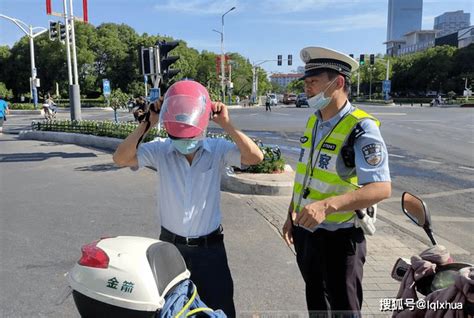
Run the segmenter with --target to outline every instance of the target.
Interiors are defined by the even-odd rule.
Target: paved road
[[[474,214],[472,210],[474,203],[474,108],[440,108],[400,106],[391,107],[369,106],[360,106],[382,120],[382,131],[390,153],[390,166],[393,183],[393,197],[381,206],[395,215],[401,214],[399,200],[403,191],[409,191],[420,195],[425,199],[432,214],[436,235],[451,241],[474,254],[474,241],[471,234],[474,223]],[[265,112],[263,107],[232,109],[231,116],[236,125],[250,134],[261,139],[268,144],[278,144],[289,164],[295,166],[299,152],[299,137],[311,110],[307,108],[300,108],[279,105],[270,112]],[[36,115],[22,116],[13,116],[8,120],[6,130],[12,131],[27,127],[32,120],[40,118]],[[83,119],[113,119],[113,112],[83,110]],[[132,120],[131,114],[122,111],[119,115],[120,120]],[[68,113],[61,113],[59,117],[68,118]],[[213,124],[210,129],[217,129]]]

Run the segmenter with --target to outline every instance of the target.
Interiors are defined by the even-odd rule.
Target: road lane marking
[[[394,121],[410,122],[441,122],[441,120],[425,120],[421,119],[423,120],[411,119],[404,119],[400,120],[396,120]]]
[[[459,166],[460,169],[471,170],[469,171],[474,171],[474,168],[470,167],[463,166]]]
[[[274,114],[284,116],[291,116],[291,114],[287,114],[283,113],[273,112]]]
[[[470,217],[465,217],[447,216],[431,216],[431,218],[433,221],[442,222],[455,222],[464,223],[469,222],[467,223],[472,223],[474,222],[474,218]]]
[[[434,198],[436,198],[448,196],[474,192],[474,188],[468,188],[466,189],[454,190],[428,194],[417,194],[417,196],[423,199]],[[392,198],[382,201],[382,203],[389,202],[400,202],[400,198],[398,198],[392,197]]]
[[[441,164],[442,162],[430,160],[424,159],[419,159],[418,161],[429,163],[436,164]]]
[[[300,143],[300,140],[292,139],[286,139],[291,142],[295,142]]]
[[[370,114],[377,115],[381,115],[396,116],[404,116],[408,114],[406,113],[379,113],[375,112]]]
[[[393,154],[389,154],[389,157],[404,158],[405,158],[405,156],[397,155]]]

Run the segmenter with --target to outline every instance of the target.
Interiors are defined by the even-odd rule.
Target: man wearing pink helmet
[[[149,117],[149,124],[145,122],[140,123],[137,129],[119,145],[113,157],[115,163],[120,166],[141,167],[151,166],[157,169],[157,181],[158,211],[161,222],[161,230],[160,239],[175,244],[182,254],[191,273],[191,278],[198,288],[199,295],[210,308],[221,309],[230,317],[236,316],[233,300],[233,283],[227,260],[222,231],[220,203],[220,183],[221,175],[226,166],[255,165],[263,160],[263,154],[254,142],[231,123],[226,105],[219,102],[212,103],[206,88],[195,81],[185,80],[173,84],[167,91],[163,100],[155,103]],[[159,121],[163,124],[170,138],[160,138],[148,143],[137,145],[149,127],[156,125]],[[235,144],[221,138],[205,138],[210,118],[230,135]]]

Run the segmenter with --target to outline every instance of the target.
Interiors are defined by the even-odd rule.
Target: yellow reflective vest
[[[301,144],[303,155],[300,159],[296,167],[296,173],[293,191],[293,206],[295,211],[298,212],[306,205],[312,202],[343,194],[355,190],[359,188],[357,176],[350,177],[346,179],[341,178],[338,174],[336,168],[336,163],[341,155],[341,151],[351,133],[357,124],[365,119],[370,119],[375,121],[378,127],[381,123],[374,117],[362,110],[356,109],[342,118],[327,136],[322,138],[317,145],[313,145],[313,135],[318,120],[316,115],[312,114],[307,123],[304,135],[301,139]],[[333,224],[339,224],[353,221],[355,211],[343,211],[333,213],[328,215],[324,223]],[[311,155],[315,159],[311,162]],[[312,152],[310,148],[315,147]]]

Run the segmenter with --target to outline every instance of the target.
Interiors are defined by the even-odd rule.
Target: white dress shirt
[[[151,142],[142,144],[138,148],[137,155],[139,168],[150,166],[157,170],[157,213],[161,220],[161,225],[173,233],[186,237],[196,237],[209,234],[218,228],[221,223],[220,192],[221,175],[225,170],[225,166],[232,166],[241,167],[241,155],[237,146],[233,143],[222,138],[208,138],[204,139],[201,146],[196,152],[191,165],[183,155],[177,151],[168,138],[158,138]]]

